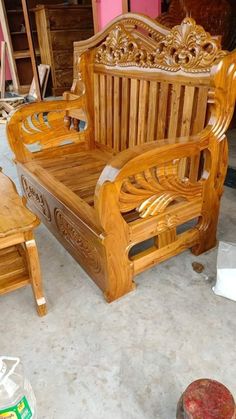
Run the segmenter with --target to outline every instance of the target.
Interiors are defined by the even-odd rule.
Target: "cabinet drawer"
[[[53,52],[53,56],[54,64],[56,70],[65,68],[65,69],[69,67],[73,67],[73,53],[72,51],[69,53],[62,51],[64,52]]]
[[[51,33],[51,37],[52,49],[55,50],[62,50],[73,51],[73,42],[89,38],[93,34],[93,30],[89,29],[88,30],[84,30],[60,31],[52,31]]]
[[[72,10],[71,13],[69,11],[53,10],[54,11],[49,10],[49,18],[48,16],[50,28],[51,30],[64,29],[68,28],[69,29],[74,29],[93,28],[93,23],[92,8],[82,8],[79,10]]]
[[[56,87],[67,87],[72,85],[73,79],[73,68],[68,68],[70,69],[65,69],[57,70],[55,71]]]

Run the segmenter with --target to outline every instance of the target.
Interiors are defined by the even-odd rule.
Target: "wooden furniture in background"
[[[7,44],[7,49],[9,62],[9,66],[11,74],[13,86],[14,90],[17,91],[18,89],[19,82],[18,81],[16,63],[13,56],[13,50],[10,32],[8,23],[7,14],[6,12],[4,0],[0,0],[0,23],[2,28],[2,32],[4,37],[4,39]]]
[[[0,88],[1,98],[4,98],[5,96],[5,82],[6,64],[6,43],[7,42],[3,41],[1,43],[1,54],[0,71]]]
[[[46,93],[46,90],[50,72],[50,66],[45,64],[40,64],[38,67],[39,81],[41,90],[42,98],[44,98]],[[37,95],[35,82],[34,78],[31,84],[29,92],[29,96],[31,96],[37,99]]]
[[[21,0],[22,2],[23,15],[24,15],[25,28],[27,36],[28,43],[32,69],[33,73],[33,77],[35,85],[36,96],[36,100],[41,101],[42,99],[42,94],[40,82],[39,77],[36,53],[34,45],[33,36],[33,26],[30,18],[30,14],[28,6],[28,0]]]
[[[61,95],[65,90],[70,89],[73,79],[73,42],[79,40],[88,38],[94,33],[93,24],[92,7],[88,5],[66,6],[48,6],[42,5],[37,7],[35,11],[41,58],[42,63],[50,65],[51,69],[52,83],[52,94],[56,96]]]
[[[200,25],[213,36],[222,36],[222,48],[229,50],[233,50],[236,46],[236,29],[233,10],[229,0],[217,0],[219,1],[211,0],[171,0],[168,11],[163,13],[156,18],[158,22],[170,28],[180,23],[186,16],[190,16]]]
[[[74,80],[72,92],[66,94],[67,100],[28,105],[15,112],[8,124],[8,138],[16,159],[19,176],[28,204],[88,273],[102,290],[108,301],[115,300],[135,288],[134,276],[162,261],[189,248],[197,255],[215,246],[219,208],[227,166],[227,141],[225,135],[233,113],[236,90],[236,54],[222,51],[218,40],[213,38],[189,18],[171,30],[142,15],[128,14],[117,18],[103,31],[88,40],[75,43],[74,68]],[[74,116],[79,109],[86,122],[85,130],[78,132],[78,119]]]
[[[42,316],[46,314],[46,303],[43,292],[38,255],[36,244],[34,239],[33,230],[39,223],[38,217],[32,213],[25,207],[24,202],[17,192],[14,183],[0,171],[0,193],[1,197],[0,206],[0,294],[6,293],[27,285],[31,284],[37,307],[38,314]]]
[[[29,45],[28,43],[22,6],[21,0],[0,0],[0,21],[4,35],[4,39],[7,43],[8,53],[10,67],[14,90],[20,94],[28,93],[33,77],[32,65],[31,65]],[[27,1],[30,12],[30,18],[32,25],[34,46],[38,65],[40,62],[40,56],[35,22],[34,9],[37,4],[40,3],[40,0],[29,0]],[[61,3],[61,0],[44,0],[44,3]]]

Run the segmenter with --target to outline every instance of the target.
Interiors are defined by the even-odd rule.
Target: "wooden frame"
[[[74,64],[74,80],[72,91],[65,94],[65,100],[28,105],[15,112],[8,124],[8,138],[16,159],[20,180],[28,204],[66,248],[79,262],[101,289],[108,301],[113,301],[135,288],[134,276],[146,269],[189,248],[197,255],[215,246],[219,208],[227,166],[227,141],[225,135],[234,110],[236,87],[236,52],[230,53],[222,51],[218,40],[214,39],[191,19],[187,18],[178,26],[170,30],[143,15],[127,14],[117,18],[101,32],[88,40],[75,43]],[[79,131],[78,117],[86,121],[85,130]]]
[[[129,12],[128,4],[128,0],[122,0],[122,13],[125,14]]]
[[[98,31],[99,33],[99,21],[97,9],[97,0],[92,0],[92,6],[93,14],[94,30],[95,35]]]
[[[10,69],[13,85],[15,91],[19,91],[19,87],[20,85],[15,61],[13,57],[13,51],[10,33],[9,28],[7,24],[7,16],[5,8],[4,1],[0,0],[0,14],[1,18],[0,21],[2,28],[4,39],[7,44],[7,48],[9,63]]]
[[[42,99],[46,98],[45,97],[47,86],[48,81],[50,72],[50,66],[46,64],[39,64],[38,67],[38,71],[40,87],[41,91]],[[35,82],[35,79],[33,78],[29,91],[29,96],[32,96],[36,98],[37,100],[37,94]]]
[[[6,72],[6,43],[7,42],[3,41],[1,43],[1,59],[0,76],[0,85],[1,99],[5,97],[5,90]]]
[[[40,82],[37,63],[36,58],[35,48],[34,46],[33,37],[32,26],[30,21],[29,12],[27,1],[28,0],[21,0],[24,17],[25,24],[27,36],[29,47],[30,57],[32,66],[34,83],[35,83],[36,97],[39,102],[43,99]]]

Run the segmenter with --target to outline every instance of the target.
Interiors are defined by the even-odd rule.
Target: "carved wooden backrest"
[[[153,21],[140,16],[126,15],[101,33],[91,45],[93,49],[92,63],[93,67],[95,138],[96,142],[118,151],[140,144],[160,139],[183,136],[196,133],[202,130],[205,125],[208,116],[207,109],[207,101],[210,84],[210,70],[214,63],[224,55],[217,40],[213,38],[190,18],[185,18],[181,25],[177,26],[170,30],[165,28]],[[76,52],[80,57],[83,47],[80,42]]]

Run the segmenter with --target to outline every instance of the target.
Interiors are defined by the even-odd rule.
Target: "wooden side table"
[[[20,197],[13,182],[0,171],[0,294],[6,293],[27,285],[31,284],[37,307],[38,315],[43,316],[47,313],[46,303],[43,291],[38,254],[36,244],[34,239],[33,230],[40,222],[37,216],[27,209],[24,202],[24,198]]]

